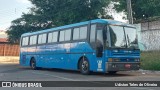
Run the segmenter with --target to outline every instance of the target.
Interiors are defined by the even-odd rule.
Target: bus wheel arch
[[[78,66],[78,70],[80,70],[81,73],[83,74],[86,75],[90,73],[90,63],[89,63],[89,60],[87,59],[87,57],[84,56],[80,57],[80,59],[78,60],[78,63],[77,66]],[[88,69],[86,71],[83,69],[82,64],[86,63],[85,67]],[[87,66],[87,67],[86,66]]]

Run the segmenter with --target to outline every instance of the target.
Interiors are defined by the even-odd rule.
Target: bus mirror
[[[109,42],[110,41],[106,40],[105,45],[107,47],[109,47]]]

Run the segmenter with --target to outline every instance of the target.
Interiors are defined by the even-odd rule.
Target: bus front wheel
[[[87,75],[90,73],[89,64],[88,60],[86,59],[88,58],[83,57],[80,61],[79,65],[80,71],[82,74]]]
[[[33,58],[32,57],[30,64],[30,65],[33,70],[37,70],[36,63],[35,59]]]

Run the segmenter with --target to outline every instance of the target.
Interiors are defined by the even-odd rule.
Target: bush
[[[147,70],[160,70],[160,51],[144,51],[146,52],[141,52],[141,68]]]

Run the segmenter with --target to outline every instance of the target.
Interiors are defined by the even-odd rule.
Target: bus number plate
[[[131,64],[125,64],[125,68],[130,68],[131,66]]]

